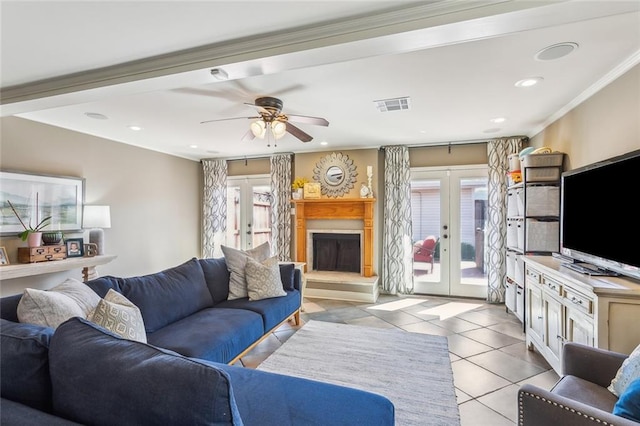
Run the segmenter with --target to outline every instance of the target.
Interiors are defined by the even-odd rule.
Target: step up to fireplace
[[[379,295],[378,280],[378,276],[364,277],[357,273],[330,271],[312,271],[305,273],[306,285],[304,296],[312,298],[314,297],[340,300],[370,302],[372,303],[376,302]]]

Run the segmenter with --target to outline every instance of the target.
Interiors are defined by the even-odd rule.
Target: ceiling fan
[[[249,129],[242,138],[242,140],[252,140],[256,137],[262,139],[268,136],[267,132],[270,132],[276,140],[281,138],[288,132],[303,142],[309,142],[314,138],[296,126],[291,123],[292,122],[324,126],[328,126],[329,122],[323,118],[282,113],[283,103],[280,99],[273,97],[258,97],[253,103],[244,103],[244,104],[257,109],[258,116],[228,118],[203,121],[200,124],[222,121],[241,119],[257,120],[252,122]]]

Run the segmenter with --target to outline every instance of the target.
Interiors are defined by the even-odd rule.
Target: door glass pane
[[[460,265],[459,263],[461,284],[481,285],[486,287],[487,283],[486,264],[485,260],[486,246],[487,200],[487,178],[461,178],[459,191],[460,197],[459,225],[460,233]]]
[[[441,184],[439,179],[417,179],[411,181],[411,203],[413,236],[412,234],[414,267],[413,273],[415,281],[434,282],[440,282],[440,253],[439,234],[441,223]]]
[[[268,242],[271,244],[271,203],[271,191],[269,186],[253,186],[253,216],[251,229],[252,231],[252,247],[256,247],[264,242]]]

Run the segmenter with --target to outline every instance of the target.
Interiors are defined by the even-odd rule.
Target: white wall
[[[100,275],[131,276],[153,273],[179,264],[191,258],[200,256],[200,239],[202,178],[200,163],[163,154],[15,117],[6,117],[1,120],[0,169],[5,170],[85,178],[85,204],[105,204],[111,207],[112,228],[105,230],[107,252],[119,256],[112,262],[97,268]],[[24,287],[49,288],[69,276],[81,279],[80,269],[66,273],[53,274],[37,278],[3,280],[0,285],[0,296],[21,292]],[[15,236],[0,236],[0,246],[6,247],[11,263],[17,262],[17,247],[27,245]],[[83,237],[83,234],[65,234],[70,237]]]

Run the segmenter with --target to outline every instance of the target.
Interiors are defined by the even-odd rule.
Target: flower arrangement
[[[23,240],[21,241],[26,241],[30,233],[39,232],[46,226],[48,225],[52,218],[52,216],[48,216],[44,218],[40,221],[38,221],[39,208],[38,201],[38,193],[36,193],[36,221],[37,225],[33,228],[31,224],[31,219],[29,219],[28,227],[21,218],[12,203],[8,199],[7,202],[11,209],[25,230],[17,235]]]
[[[309,182],[310,181],[306,178],[302,177],[296,177],[292,183],[292,189],[295,190],[304,188],[304,184]]]

